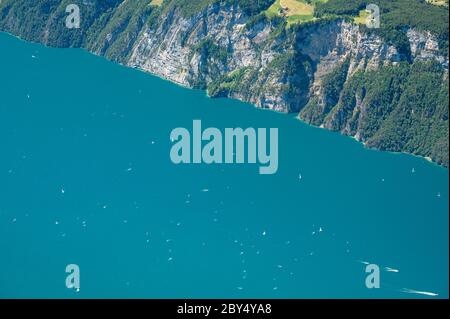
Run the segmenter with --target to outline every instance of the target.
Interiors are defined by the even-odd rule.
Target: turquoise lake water
[[[78,49],[51,49],[0,33],[0,298],[120,298],[342,298],[448,298],[449,267],[448,170],[413,156],[369,150],[350,138],[304,124],[291,115],[259,110],[248,104],[228,99],[210,99],[201,91],[189,90],[145,73],[117,65]],[[204,127],[279,128],[279,169],[276,175],[259,175],[256,165],[174,165],[170,159],[170,132],[177,127],[191,128],[193,119],[200,119]],[[365,285],[365,262],[380,265],[381,289],[367,289]],[[81,287],[79,292],[67,289],[65,267],[69,264],[80,265]],[[434,293],[434,297],[413,291]]]

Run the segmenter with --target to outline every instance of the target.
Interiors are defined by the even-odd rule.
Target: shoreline
[[[209,95],[208,94],[207,90],[199,89],[185,85],[184,84],[165,77],[159,74],[153,73],[138,66],[126,64],[111,60],[102,55],[100,55],[83,47],[59,47],[49,46],[43,43],[25,39],[1,29],[0,33],[6,34],[24,42],[40,45],[46,48],[55,49],[77,49],[101,58],[107,61],[126,68],[138,71],[171,83],[185,89],[199,91],[203,92],[206,97],[210,99],[218,99]],[[285,115],[290,115],[295,116],[295,119],[309,126],[324,130],[333,133],[337,133],[342,136],[350,138],[362,145],[365,149],[394,154],[403,154],[419,158],[437,166],[448,170],[449,167],[435,161],[430,157],[402,151],[393,151],[378,149],[380,148],[367,147],[366,143],[359,140],[354,136],[348,135],[338,131],[329,130],[321,125],[319,126],[308,123],[299,117],[299,112],[283,112],[271,109],[258,107],[258,106],[250,102],[242,100],[238,98],[226,96],[222,98],[230,99],[246,103],[259,110],[265,111],[269,111]]]

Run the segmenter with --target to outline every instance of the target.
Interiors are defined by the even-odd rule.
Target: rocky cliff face
[[[226,95],[253,103],[260,107],[269,108],[281,111],[291,111],[299,109],[296,102],[287,98],[283,93],[283,88],[291,79],[287,79],[283,71],[268,68],[274,59],[281,56],[292,49],[294,36],[289,37],[285,34],[280,34],[277,38],[272,37],[276,26],[268,20],[262,20],[249,26],[249,17],[235,5],[217,3],[209,7],[204,11],[192,17],[186,18],[175,8],[162,17],[156,28],[147,27],[133,49],[128,65],[156,74],[188,87],[205,88],[228,75],[244,72],[247,76],[251,73],[257,73],[254,84],[240,79],[249,87],[242,87],[242,92],[230,92]],[[307,95],[307,91],[299,94]]]
[[[403,151],[428,157],[448,166],[448,102],[443,91],[448,91],[448,58],[440,54],[437,40],[431,33],[412,29],[406,32],[410,45],[410,54],[404,55],[374,32],[363,31],[358,25],[342,20],[332,20],[306,24],[299,27],[286,28],[283,19],[268,19],[263,15],[249,16],[235,4],[220,2],[211,5],[193,15],[186,16],[176,5],[161,11],[150,23],[147,19],[151,12],[146,1],[125,1],[99,18],[92,18],[84,33],[77,36],[76,46],[83,46],[96,53],[130,66],[155,74],[187,87],[206,89],[212,97],[230,97],[252,103],[259,107],[285,112],[295,112],[306,122],[352,136],[369,146],[394,151]],[[427,99],[439,99],[439,104],[418,108],[407,101],[415,99],[403,84],[421,80],[443,89]],[[72,46],[71,37],[60,31],[53,31],[51,26],[58,14],[52,13],[35,40],[59,46],[63,43]],[[0,27],[19,35],[27,34],[26,29],[12,30],[18,21],[13,12],[7,12]],[[432,62],[440,68],[420,66]],[[58,16],[63,15],[64,6],[60,3]],[[430,134],[416,138],[425,130]],[[418,80],[418,75],[430,77]],[[427,88],[423,86],[423,94],[427,94]]]
[[[415,61],[420,61],[435,60],[442,64],[444,68],[448,70],[449,61],[448,56],[446,57],[440,54],[439,49],[438,41],[434,35],[427,31],[421,31],[414,29],[409,29],[407,32],[407,36],[409,41],[412,55]]]
[[[330,112],[339,102],[339,94],[332,100],[323,87],[323,81],[332,80],[328,77],[341,68],[345,69],[340,71],[345,75],[343,79],[333,78],[341,91],[356,72],[376,71],[383,66],[393,66],[408,60],[408,56],[400,54],[394,46],[388,44],[375,34],[361,32],[359,26],[344,22],[338,22],[324,30],[318,30],[312,33],[310,37],[300,43],[299,50],[306,53],[315,62],[316,70],[311,88],[310,104],[300,112],[300,117],[311,124],[322,126],[329,129],[340,129],[344,134],[353,135],[359,140],[360,132],[349,129],[348,123],[340,123],[336,125],[340,112]],[[411,29],[407,33],[410,42],[412,59],[416,61],[438,61],[442,66],[448,73],[448,58],[439,54],[439,49],[436,39],[428,32],[421,32]],[[364,116],[365,111],[360,109],[361,103],[357,103],[353,113]]]
[[[127,64],[166,78],[187,87],[206,87],[218,78],[243,69],[257,69],[259,76],[252,91],[259,94],[241,95],[233,92],[232,96],[255,104],[260,107],[275,109],[281,111],[299,111],[302,105],[293,100],[286,100],[282,88],[296,79],[284,77],[286,70],[270,69],[271,62],[286,55],[302,55],[301,62],[307,61],[312,67],[306,80],[311,80],[308,86],[308,92],[297,92],[297,97],[304,102],[314,95],[323,98],[321,91],[321,80],[347,59],[351,60],[348,66],[348,78],[357,71],[376,70],[382,65],[394,65],[408,58],[398,53],[396,48],[387,44],[378,36],[361,32],[359,26],[343,21],[337,21],[306,27],[296,34],[288,31],[275,34],[278,27],[268,20],[262,20],[249,26],[249,18],[237,6],[223,5],[218,3],[195,16],[186,19],[175,8],[161,18],[161,23],[156,28],[146,27],[140,38],[133,47],[131,56]],[[408,35],[411,45],[411,51],[415,60],[436,60],[448,69],[448,58],[439,55],[438,43],[429,32],[409,30]],[[290,62],[296,62],[291,57]],[[271,74],[265,74],[269,69]]]
[[[279,22],[267,19],[255,19],[247,16],[236,6],[218,3],[187,19],[174,8],[161,17],[155,28],[146,27],[132,50],[128,65],[156,74],[185,86],[208,89],[209,95],[235,98],[252,103],[259,107],[285,112],[299,112],[299,118],[309,123],[352,136],[369,146],[394,151],[405,151],[429,157],[448,166],[448,144],[443,141],[448,135],[448,129],[436,137],[436,129],[434,124],[419,122],[433,132],[433,138],[425,137],[427,146],[421,147],[410,141],[415,139],[414,132],[404,133],[391,121],[403,92],[399,84],[397,97],[390,92],[390,87],[368,95],[369,88],[355,88],[363,73],[372,78],[380,69],[393,68],[391,72],[401,74],[402,64],[410,65],[415,61],[436,61],[442,66],[444,83],[448,73],[448,58],[440,55],[437,42],[431,33],[410,29],[407,34],[411,49],[411,55],[402,54],[375,33],[362,31],[358,25],[342,20],[329,21],[290,29],[280,28]],[[384,137],[394,135],[400,142],[392,144]],[[445,114],[437,119],[441,123],[449,120]],[[386,94],[391,97],[380,105],[378,99],[382,99]],[[352,99],[352,103],[344,103],[342,99]],[[391,83],[402,82],[398,79],[390,79]],[[414,113],[414,106],[407,112]],[[431,119],[435,114],[427,114]]]
[[[342,22],[337,24],[338,32],[326,32],[337,36],[329,43],[309,41],[303,44],[313,43],[305,48],[299,48],[315,60],[317,67],[311,87],[309,102],[299,113],[299,117],[308,123],[351,136],[362,142],[367,146],[390,151],[403,151],[424,156],[448,167],[448,94],[443,92],[448,90],[448,57],[441,56],[436,39],[432,34],[411,29],[407,33],[411,49],[411,57],[400,54],[396,48],[383,41],[379,36],[361,32],[357,26]],[[434,62],[442,67],[442,72],[434,73],[429,69],[407,68],[405,64],[414,66]],[[421,100],[438,99],[442,104],[429,108],[421,105]],[[422,85],[426,81],[433,82],[439,92],[436,98],[430,88]],[[408,84],[418,88],[421,97],[415,101],[416,96],[409,91]],[[419,142],[417,136],[421,136],[423,140]],[[326,54],[317,56],[318,51]]]

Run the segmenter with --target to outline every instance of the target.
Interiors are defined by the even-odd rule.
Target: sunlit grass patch
[[[280,16],[285,17],[289,25],[296,23],[300,23],[315,20],[314,15],[315,4],[319,2],[325,2],[328,0],[278,0],[265,12],[268,17]]]
[[[448,7],[449,1],[447,0],[426,0],[427,3],[437,6],[444,6]]]
[[[366,24],[367,22],[367,18],[369,17],[370,13],[368,10],[362,10],[358,13],[360,14],[356,17],[354,17],[354,22],[357,24]]]
[[[266,10],[265,14],[269,17],[279,16],[281,13],[281,9],[280,0],[276,0],[275,3]]]
[[[162,4],[164,0],[151,0],[150,3],[150,5],[157,6],[163,5]]]

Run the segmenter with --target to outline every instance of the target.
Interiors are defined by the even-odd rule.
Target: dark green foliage
[[[375,134],[379,129],[383,122],[393,109],[398,102],[402,93],[404,85],[409,73],[409,65],[404,63],[396,67],[383,67],[378,72],[358,73],[351,78],[343,89],[340,101],[334,110],[332,115],[338,115],[338,121],[334,123],[333,129],[339,130],[343,128],[342,124],[349,120],[358,100],[366,112],[358,124],[361,137],[365,140]]]
[[[449,107],[448,80],[442,82],[443,72],[439,64],[430,62],[424,63],[417,62],[413,64],[404,85],[404,89],[398,102],[375,135],[368,141],[368,145],[387,150],[402,151],[431,157],[438,162],[448,166],[448,111]]]
[[[282,82],[281,89],[278,94],[281,94],[284,100],[289,102],[289,112],[298,112],[307,102],[307,95],[313,74],[312,64],[309,58],[301,54],[297,50],[280,55],[273,59],[259,76],[262,79],[267,79],[274,74],[278,74],[278,75]]]
[[[302,118],[317,125],[325,122],[328,128],[339,131],[344,130],[350,135],[354,135],[358,132],[361,139],[366,142],[368,146],[391,151],[401,151],[433,158],[437,162],[448,166],[448,114],[449,110],[448,91],[448,77],[443,82],[444,72],[440,64],[436,62],[416,62],[411,65],[406,62],[396,66],[386,66],[377,71],[355,73],[347,82],[341,92],[338,103],[334,106],[331,98],[325,105],[317,103],[316,97],[312,99],[302,112]],[[326,96],[330,97],[330,86],[326,85],[324,89]]]
[[[320,3],[320,2],[316,4],[315,16],[320,17],[327,15],[358,15],[360,10],[364,9],[368,3],[373,3],[366,0],[351,0],[353,1],[345,0],[329,0],[328,2]]]
[[[228,56],[226,49],[221,47],[217,45],[210,39],[207,38],[201,41],[194,47],[192,49],[193,52],[197,52],[203,55],[205,58],[210,59],[215,59],[219,61],[224,64],[226,64]]]
[[[358,133],[360,138],[370,147],[391,151],[406,152],[423,156],[429,156],[438,163],[448,166],[449,162],[448,130],[449,96],[449,83],[447,75],[440,64],[436,62],[417,62],[410,64],[404,62],[395,66],[385,66],[376,71],[358,72],[351,76],[341,89],[340,84],[342,80],[345,67],[339,67],[323,80],[323,91],[324,101],[319,101],[317,96],[312,97],[305,108],[301,112],[301,117],[306,121],[316,125],[324,123],[327,128],[339,131],[344,131],[352,136]]]
[[[28,1],[4,0],[0,8],[0,28],[6,30],[13,30],[18,35],[27,40],[41,41],[54,46],[63,47],[82,47],[86,42],[90,34],[98,34],[105,26],[115,8],[123,1],[121,0],[92,1],[88,4],[84,4],[83,0],[35,0],[31,6]],[[68,29],[64,23],[68,14],[64,11],[69,4],[76,4],[80,7],[81,25],[79,29]]]
[[[130,54],[132,46],[137,38],[145,22],[155,8],[149,5],[149,0],[136,0],[132,1],[128,1],[114,11],[114,14],[105,21],[99,20],[90,28],[90,32],[88,36],[88,47],[113,60],[121,62],[125,62]],[[100,33],[97,33],[98,25],[104,25]]]
[[[346,79],[349,66],[349,59],[347,59],[338,67],[333,70],[323,81],[323,87],[325,91],[326,99],[327,104],[334,105],[338,102],[340,93],[341,92]]]
[[[297,112],[305,106],[308,101],[307,99],[309,90],[313,76],[313,64],[309,57],[301,54],[299,52],[295,51],[287,62],[283,69],[285,72],[285,82],[288,84],[285,90],[285,96],[286,100],[291,101],[289,112]]]
[[[218,2],[221,0],[198,0],[194,1],[190,0],[165,0],[163,5],[165,6],[166,10],[169,10],[175,8],[179,8],[184,15],[187,16],[191,16],[199,13],[210,5]]]
[[[31,7],[27,1],[23,1],[3,0],[0,9],[0,28],[4,30],[14,30],[15,34],[19,35],[28,40],[39,41],[41,37],[42,30],[46,27],[48,19],[51,13],[55,11],[58,7],[61,1],[57,0],[50,1],[48,0],[36,0]],[[30,19],[23,19],[26,15]]]
[[[196,88],[201,89],[207,89],[207,78],[210,77],[216,78],[222,74],[222,70],[226,69],[228,60],[228,53],[226,48],[216,45],[210,38],[205,38],[192,48],[189,59],[190,61],[195,54],[199,55],[201,62],[199,65],[199,70],[200,75],[199,79],[196,79],[196,82],[191,84]]]
[[[302,117],[311,124],[320,125],[323,121],[325,117],[338,102],[343,87],[346,80],[349,66],[349,60],[347,59],[337,67],[328,75],[324,78],[322,84],[324,101],[318,101],[316,96],[311,99],[302,111]]]
[[[252,16],[252,15],[256,15],[265,10],[269,8],[275,1],[276,0],[225,0],[230,3],[237,4],[247,13],[245,14]]]
[[[252,70],[249,68],[242,68],[218,78],[211,83],[208,87],[208,94],[212,97],[226,97],[230,96],[233,92],[238,92],[243,84],[246,72]]]
[[[249,16],[256,15],[270,7],[274,2],[276,0],[165,0],[164,4],[167,8],[171,8],[176,7],[180,8],[185,16],[191,16],[197,14],[203,10],[210,5],[216,3],[228,4],[237,5]]]
[[[259,24],[260,23],[269,23],[275,28],[280,30],[277,31],[282,31],[284,30],[287,23],[285,19],[281,17],[277,16],[269,17],[266,14],[263,13],[256,15],[250,17],[245,26],[246,29],[250,29]],[[274,32],[277,33],[279,32]]]

